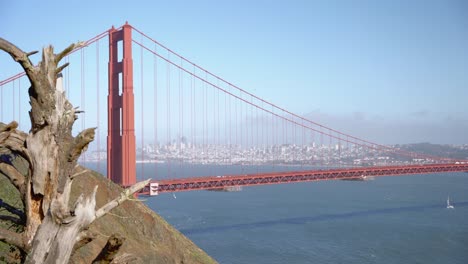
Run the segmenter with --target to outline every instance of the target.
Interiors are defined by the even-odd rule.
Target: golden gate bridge
[[[99,161],[107,157],[107,177],[123,187],[135,184],[137,177],[137,156],[142,165],[140,173],[144,173],[143,164],[147,162],[167,162],[166,175],[156,175],[142,193],[152,195],[167,192],[218,189],[230,187],[289,183],[324,180],[353,179],[369,176],[386,176],[468,171],[468,161],[412,152],[372,142],[337,130],[296,114],[251,93],[213,73],[175,52],[127,23],[119,28],[111,28],[92,38],[66,58],[67,62],[75,61],[63,73],[62,81],[69,100],[86,112],[80,116],[82,130],[90,122],[98,128],[94,155],[85,154],[82,159]],[[282,171],[282,166],[274,167],[272,171],[249,174],[227,175],[215,172],[210,176],[179,178],[170,176],[180,162],[247,166],[257,164],[293,164],[295,171]],[[0,81],[0,121],[17,118],[22,126],[21,114],[28,99],[23,72]],[[107,72],[107,134],[106,155],[102,155],[101,132],[105,126],[101,117],[103,103],[100,89],[106,79],[100,75]],[[153,142],[152,152],[144,142]],[[109,48],[104,53],[100,51],[103,45]],[[107,56],[108,64],[101,62]],[[152,139],[147,133],[152,130]],[[158,142],[167,142],[160,147]],[[137,136],[140,145],[137,149]],[[183,139],[187,136],[190,143]]]

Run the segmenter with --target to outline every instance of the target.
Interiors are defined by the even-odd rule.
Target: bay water
[[[220,263],[408,263],[426,263],[463,264],[468,263],[468,173],[445,173],[423,175],[379,177],[371,181],[328,181],[247,187],[238,192],[197,191],[165,194],[146,198],[146,204]],[[248,166],[169,164],[137,164],[139,179],[151,177],[156,179],[208,175],[243,174],[276,170],[295,170],[308,168],[280,166]],[[454,209],[446,209],[447,195],[451,199]],[[95,167],[91,162],[85,166]]]

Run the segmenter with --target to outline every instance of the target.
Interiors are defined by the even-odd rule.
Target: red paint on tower
[[[129,24],[125,24],[120,30],[110,29],[109,34],[109,70],[108,83],[109,87],[108,96],[108,126],[107,149],[107,174],[109,179],[122,186],[128,186],[136,183],[136,149],[134,123],[134,109],[133,76],[132,43],[131,33],[132,29]],[[123,57],[121,61],[118,61],[118,42],[123,41]],[[120,85],[123,89],[118,89]],[[121,73],[121,79],[118,78]]]

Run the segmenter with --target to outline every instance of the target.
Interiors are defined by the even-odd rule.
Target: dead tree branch
[[[0,163],[0,173],[4,174],[10,181],[20,193],[22,197],[24,194],[26,189],[25,182],[25,177],[14,167],[13,166],[6,163]],[[0,205],[1,207],[1,202]]]
[[[35,74],[35,68],[29,59],[28,55],[32,55],[30,53],[26,53],[24,52],[13,44],[6,40],[2,38],[0,38],[0,50],[2,50],[8,53],[13,59],[14,60],[20,64],[26,73],[30,80],[32,84],[36,84],[36,80],[30,78],[32,77],[29,76],[34,76]]]
[[[94,240],[97,236],[97,234],[89,231],[90,230],[84,230],[86,231],[82,231],[78,236],[76,240],[76,242],[73,248],[72,252],[75,252],[82,247]]]
[[[125,238],[119,235],[115,234],[113,234],[108,240],[105,246],[97,257],[93,260],[92,264],[104,264],[111,263],[114,259],[118,251],[122,245],[125,240]]]
[[[11,245],[17,246],[19,248],[23,250],[27,250],[27,246],[26,237],[21,233],[16,233],[16,232],[4,229],[0,229],[0,241],[3,241]]]
[[[61,52],[56,55],[55,57],[55,61],[56,65],[66,56],[75,49],[79,48],[84,46],[86,44],[83,42],[79,42],[70,45]]]
[[[95,129],[97,128],[88,128],[79,133],[75,138],[73,142],[69,151],[68,160],[69,161],[76,161],[81,154],[86,150],[89,143],[93,141],[94,139],[95,133]]]
[[[142,189],[147,185],[149,184],[150,180],[150,179],[136,183],[129,188],[123,191],[119,197],[111,201],[99,209],[96,213],[96,219],[99,218],[107,213],[114,208],[119,205],[123,202],[129,199],[129,197],[135,193],[136,192]]]

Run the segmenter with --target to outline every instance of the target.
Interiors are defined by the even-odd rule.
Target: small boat
[[[376,178],[373,176],[369,176],[361,175],[360,177],[348,178],[344,178],[340,180],[349,181],[368,181],[373,180]]]
[[[447,209],[454,209],[454,206],[450,204],[450,200],[448,196],[447,201]]]

